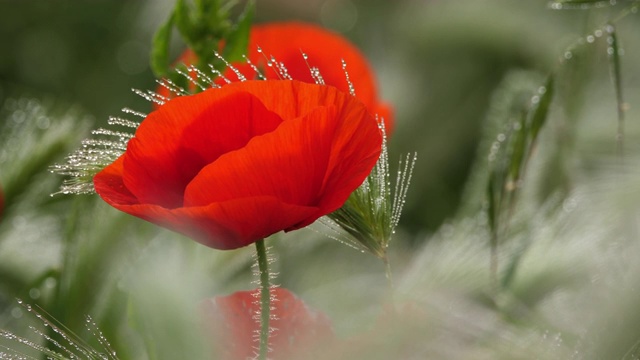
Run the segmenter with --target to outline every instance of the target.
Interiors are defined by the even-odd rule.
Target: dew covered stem
[[[264,242],[264,238],[256,242],[256,250],[260,279],[260,341],[258,359],[263,360],[267,359],[269,337],[271,301],[270,290],[270,276],[268,266],[268,258]]]

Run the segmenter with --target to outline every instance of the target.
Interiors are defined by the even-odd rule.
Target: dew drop
[[[130,109],[125,107],[121,110],[122,112],[143,118],[146,118],[147,114]]]
[[[595,37],[592,35],[588,35],[586,38],[587,42],[589,43],[593,43],[595,41]]]
[[[566,51],[564,54],[564,58],[568,60],[572,58],[573,56],[572,52],[570,51]]]
[[[538,104],[540,100],[540,97],[537,95],[536,95],[531,98],[531,103],[534,104]]]

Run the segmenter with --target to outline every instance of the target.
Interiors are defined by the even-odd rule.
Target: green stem
[[[490,249],[490,283],[492,294],[494,301],[497,299],[500,289],[498,277],[498,248],[497,239],[492,241]]]
[[[264,238],[255,242],[256,246],[257,258],[260,275],[260,289],[261,293],[260,300],[260,325],[261,323],[260,333],[259,360],[266,360],[268,351],[270,312],[270,286],[270,276],[268,268],[268,261]]]
[[[389,256],[385,253],[384,257],[382,259],[383,262],[385,267],[385,273],[387,280],[391,296],[393,296],[394,288],[391,267],[388,257]]]

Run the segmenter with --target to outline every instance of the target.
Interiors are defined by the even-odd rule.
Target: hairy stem
[[[264,238],[255,243],[256,245],[257,258],[260,276],[260,322],[261,326],[260,331],[260,342],[258,360],[266,360],[268,351],[270,322],[270,286],[270,276],[268,268],[268,262]]]

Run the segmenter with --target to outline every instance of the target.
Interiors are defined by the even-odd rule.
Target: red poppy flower
[[[293,79],[310,83],[314,83],[309,66],[318,68],[326,84],[336,87],[344,92],[349,92],[349,87],[342,65],[342,59],[347,65],[347,69],[350,81],[353,85],[356,95],[365,105],[372,114],[376,114],[385,120],[386,133],[392,134],[394,122],[392,108],[379,100],[373,72],[366,59],[356,47],[339,35],[330,31],[314,25],[294,22],[288,23],[275,23],[254,26],[251,30],[248,48],[248,59],[261,70],[267,79],[276,79],[280,78],[274,66],[267,66],[267,58],[274,57],[277,62],[284,64],[288,73]],[[248,78],[253,78],[256,74],[249,65],[242,63],[232,63]],[[189,65],[195,63],[196,57],[192,51],[188,50],[177,61]],[[236,79],[235,74],[228,68],[224,75],[230,79]],[[161,87],[158,91],[162,96],[170,96],[169,91]],[[302,55],[302,51],[309,56],[305,61]],[[262,54],[257,48],[263,49]]]
[[[298,229],[339,208],[368,175],[378,159],[381,149],[381,136],[375,121],[359,100],[333,87],[283,80],[277,81],[249,81],[233,83],[194,95],[175,98],[148,115],[143,121],[130,141],[124,154],[94,177],[95,191],[109,204],[120,210],[184,234],[210,247],[221,249],[231,249],[245,246],[279,231]]]
[[[283,288],[276,288],[271,291],[276,300],[272,304],[272,319],[269,326],[274,329],[269,339],[269,358],[277,360],[288,359],[310,359],[314,353],[320,352],[323,347],[335,340],[330,320],[322,313],[309,309],[302,300],[289,291]],[[216,359],[235,360],[253,358],[258,344],[255,336],[260,328],[260,324],[255,317],[259,309],[259,304],[256,300],[255,291],[240,291],[228,296],[217,297],[204,301],[201,306],[207,327],[211,330]]]

